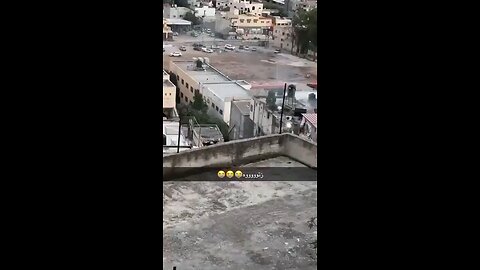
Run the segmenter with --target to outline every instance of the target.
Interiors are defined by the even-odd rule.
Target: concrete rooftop
[[[251,97],[250,92],[242,86],[242,85],[248,88],[249,84],[243,81],[238,82],[232,80],[225,75],[208,64],[204,64],[205,70],[196,70],[196,65],[195,61],[191,60],[186,61],[184,60],[174,60],[172,62],[202,85],[202,87],[208,88],[211,92],[222,100],[224,100],[227,98],[246,98],[246,99]]]
[[[198,179],[199,180],[219,180],[216,174],[217,170],[231,170],[235,171],[240,168],[247,173],[256,173],[261,172],[264,176],[263,180],[316,180],[317,157],[316,144],[295,135],[285,133],[233,141],[185,151],[180,153],[167,156],[163,158],[163,176],[164,180]]]

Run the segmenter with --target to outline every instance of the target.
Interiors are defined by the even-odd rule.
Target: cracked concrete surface
[[[164,193],[163,228],[164,232],[163,261],[163,269],[171,269],[176,266],[177,270],[192,269],[236,269],[240,270],[259,269],[316,269],[316,255],[310,244],[316,237],[316,228],[308,229],[307,221],[316,215],[317,191],[317,182],[284,182],[264,181],[247,182],[241,181],[182,182],[163,182]]]

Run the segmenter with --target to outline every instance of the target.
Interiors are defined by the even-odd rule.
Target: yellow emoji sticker
[[[234,176],[234,172],[230,170],[228,171],[227,171],[226,175],[228,178],[232,178]]]
[[[243,174],[240,170],[238,170],[235,172],[235,176],[238,178],[241,178]]]
[[[217,174],[219,178],[224,178],[225,174],[225,172],[221,170],[220,171],[219,170]]]

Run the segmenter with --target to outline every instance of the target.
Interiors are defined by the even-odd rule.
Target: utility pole
[[[181,134],[180,136],[181,132],[181,116],[179,116],[179,127],[178,134],[177,149],[177,153],[179,153],[180,145],[180,140],[181,136],[180,138]]]
[[[283,118],[284,106],[285,99],[287,86],[287,83],[285,83],[284,87],[283,98],[282,103],[282,107],[280,121],[280,130],[279,134],[283,133],[282,132],[282,122]]]

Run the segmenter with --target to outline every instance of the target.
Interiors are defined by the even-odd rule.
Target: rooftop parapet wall
[[[281,156],[286,156],[297,161],[302,163],[311,168],[317,168],[317,155],[316,151],[317,145],[295,135],[289,134],[276,134],[253,138],[233,141],[185,151],[169,155],[163,156],[163,175],[164,179],[170,179],[178,175],[182,175],[199,171],[198,168],[207,167],[220,167],[224,166],[228,167],[237,166],[269,158]]]

